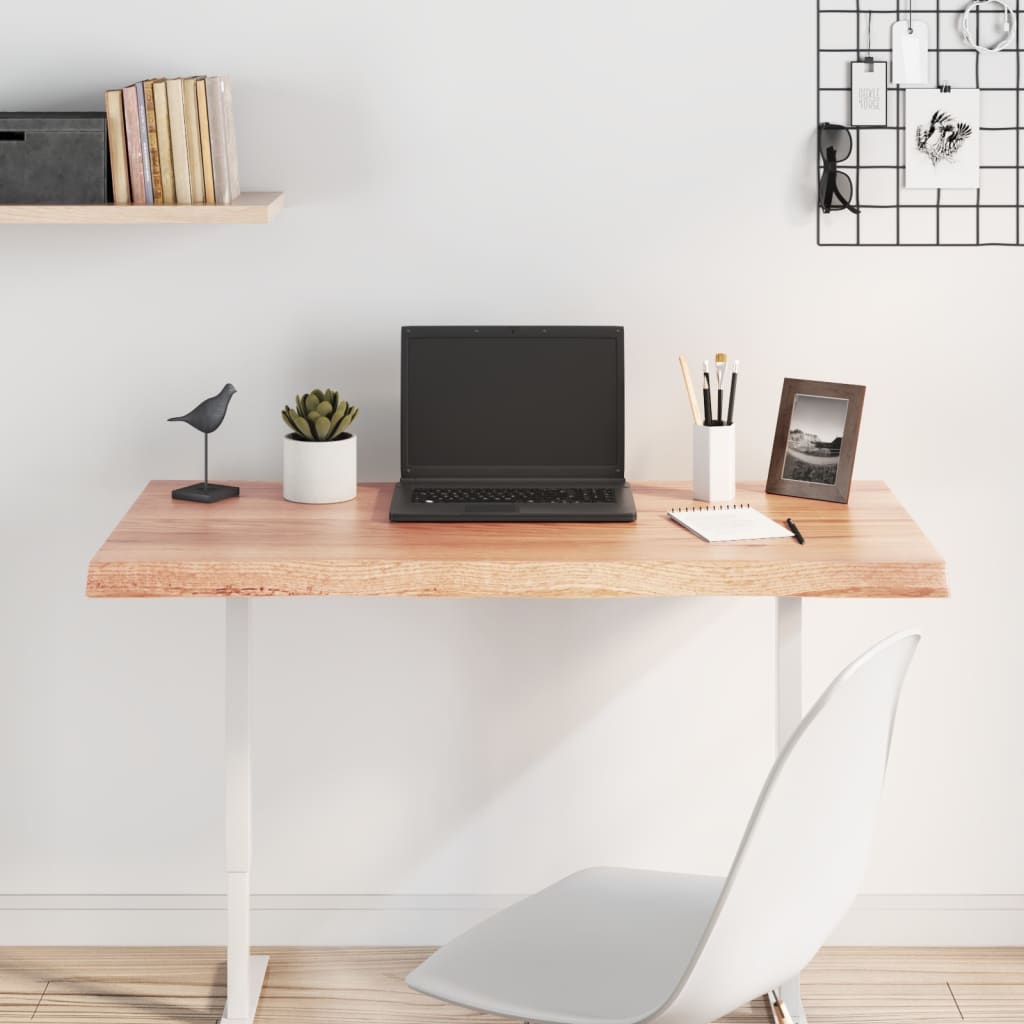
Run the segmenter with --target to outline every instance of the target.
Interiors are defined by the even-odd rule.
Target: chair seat
[[[723,888],[723,878],[610,868],[593,868],[576,873],[482,922],[436,952],[405,979],[417,991],[455,1004],[539,1024],[637,1024],[655,1014],[673,994],[691,961]]]

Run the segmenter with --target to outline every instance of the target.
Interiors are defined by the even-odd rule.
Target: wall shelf
[[[266,224],[275,218],[284,207],[284,192],[249,192],[241,194],[231,205],[123,205],[107,204],[85,205],[0,205],[0,224]]]

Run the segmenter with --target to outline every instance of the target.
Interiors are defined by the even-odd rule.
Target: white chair
[[[919,638],[917,633],[899,633],[878,644],[845,669],[811,709],[771,769],[727,878],[608,868],[583,870],[500,912],[448,943],[406,977],[413,990],[459,1005],[538,1024],[642,1024],[664,1014],[664,1024],[707,1024],[746,1002],[772,990],[806,966],[848,909],[858,890],[868,859],[872,828],[881,791],[900,690]]]

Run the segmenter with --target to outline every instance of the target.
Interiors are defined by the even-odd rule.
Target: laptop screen
[[[403,328],[402,449],[403,477],[597,477],[621,479],[623,472],[623,328]]]

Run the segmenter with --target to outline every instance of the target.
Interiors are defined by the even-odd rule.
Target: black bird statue
[[[218,394],[201,402],[187,414],[169,418],[168,422],[185,422],[204,434],[204,478],[203,482],[172,490],[172,498],[207,503],[217,502],[226,498],[238,496],[240,492],[237,486],[219,484],[210,484],[208,480],[208,435],[220,427],[225,417],[228,405],[236,390],[232,384],[227,383]]]

